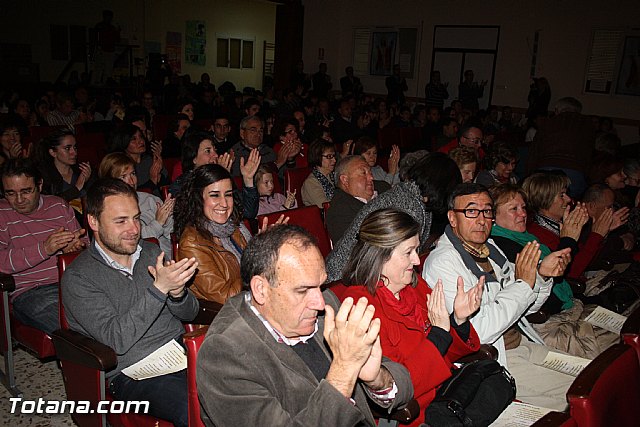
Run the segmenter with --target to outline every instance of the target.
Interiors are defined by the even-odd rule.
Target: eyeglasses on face
[[[476,209],[470,208],[468,209],[452,209],[452,211],[459,213],[464,213],[464,217],[473,219],[478,218],[481,212],[485,219],[493,219],[495,215],[495,211],[492,209]]]
[[[336,158],[336,154],[323,154],[322,157],[327,159],[329,160],[334,159]]]
[[[16,198],[19,194],[21,197],[25,197],[29,195],[34,193],[36,189],[36,187],[30,187],[32,188],[22,189],[16,192],[17,191],[11,190],[6,190],[3,195],[7,198]]]

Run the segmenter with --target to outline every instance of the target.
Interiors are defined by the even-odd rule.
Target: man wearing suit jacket
[[[341,307],[332,291],[322,292],[320,288],[326,277],[323,259],[313,237],[298,226],[278,225],[254,237],[243,253],[241,270],[244,283],[250,290],[229,299],[212,324],[199,353],[197,375],[204,424],[217,426],[256,425],[344,426],[375,425],[367,400],[371,400],[390,411],[411,398],[413,392],[409,375],[405,368],[382,357],[378,335],[380,323],[372,318],[374,310],[365,299],[344,301]]]

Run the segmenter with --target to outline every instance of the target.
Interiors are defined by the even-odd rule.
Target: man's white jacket
[[[550,294],[553,286],[553,279],[545,280],[536,273],[536,282],[533,289],[521,279],[515,280],[515,267],[491,239],[487,242],[493,245],[505,259],[504,265],[500,266],[490,259],[497,280],[486,280],[480,308],[470,319],[479,337],[482,344],[493,344],[499,351],[498,361],[507,368],[503,333],[515,323],[519,322],[520,327],[530,340],[540,344],[545,344],[524,316],[539,310]],[[457,290],[457,276],[463,277],[465,291],[476,285],[478,279],[465,264],[462,258],[447,236],[443,234],[440,238],[436,247],[427,258],[424,264],[422,275],[430,287],[434,287],[438,279],[442,280],[448,313],[453,312],[453,305]]]

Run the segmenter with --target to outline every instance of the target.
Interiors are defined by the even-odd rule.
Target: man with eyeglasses
[[[58,196],[41,195],[42,179],[38,170],[29,159],[10,159],[2,167],[2,188],[4,199],[0,200],[0,271],[14,277],[16,288],[11,294],[14,316],[22,323],[41,330],[49,334],[59,328],[58,311],[58,275],[56,254],[75,251],[84,248],[88,241],[84,236],[85,230],[80,227],[70,206]]]
[[[441,278],[443,283],[447,308],[451,313],[458,286],[464,287],[465,291],[477,285],[480,277],[486,277],[480,310],[470,319],[483,344],[493,344],[498,350],[498,361],[510,370],[518,385],[517,398],[523,402],[562,411],[566,406],[565,394],[574,378],[534,364],[541,363],[548,352],[541,339],[525,318],[527,314],[536,312],[550,295],[553,284],[552,278],[562,275],[570,259],[568,248],[552,253],[539,262],[541,253],[537,242],[529,242],[518,255],[515,264],[509,262],[504,253],[489,238],[495,213],[492,199],[486,188],[480,184],[464,183],[457,186],[449,197],[448,224],[436,247],[426,259],[422,275],[432,287]]]
[[[484,158],[485,154],[481,146],[483,141],[483,130],[473,124],[466,124],[460,128],[457,135],[457,139],[452,140],[447,144],[438,149],[438,151],[447,154],[452,150],[460,146],[468,147],[474,149],[478,154],[480,161]]]
[[[242,119],[240,123],[240,134],[241,140],[232,147],[235,157],[231,172],[232,176],[240,176],[240,162],[242,158],[245,163],[252,149],[258,149],[261,156],[261,164],[270,164],[278,174],[279,176],[284,177],[284,167],[295,168],[296,162],[295,157],[299,154],[302,147],[300,143],[295,141],[283,145],[277,155],[272,148],[263,143],[263,139],[265,128],[262,119],[256,116],[249,116]]]

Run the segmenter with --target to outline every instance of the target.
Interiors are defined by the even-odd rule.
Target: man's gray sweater
[[[154,280],[148,270],[149,265],[155,266],[160,250],[157,245],[141,240],[142,252],[134,267],[133,275],[127,275],[109,266],[93,244],[73,261],[64,274],[62,280],[62,300],[69,327],[111,347],[117,354],[118,364],[116,368],[106,374],[107,378],[115,376],[123,369],[142,359],[172,339],[180,337],[184,331],[181,321],[190,321],[196,316],[198,309],[198,301],[189,290],[183,299],[174,302],[153,285]]]

